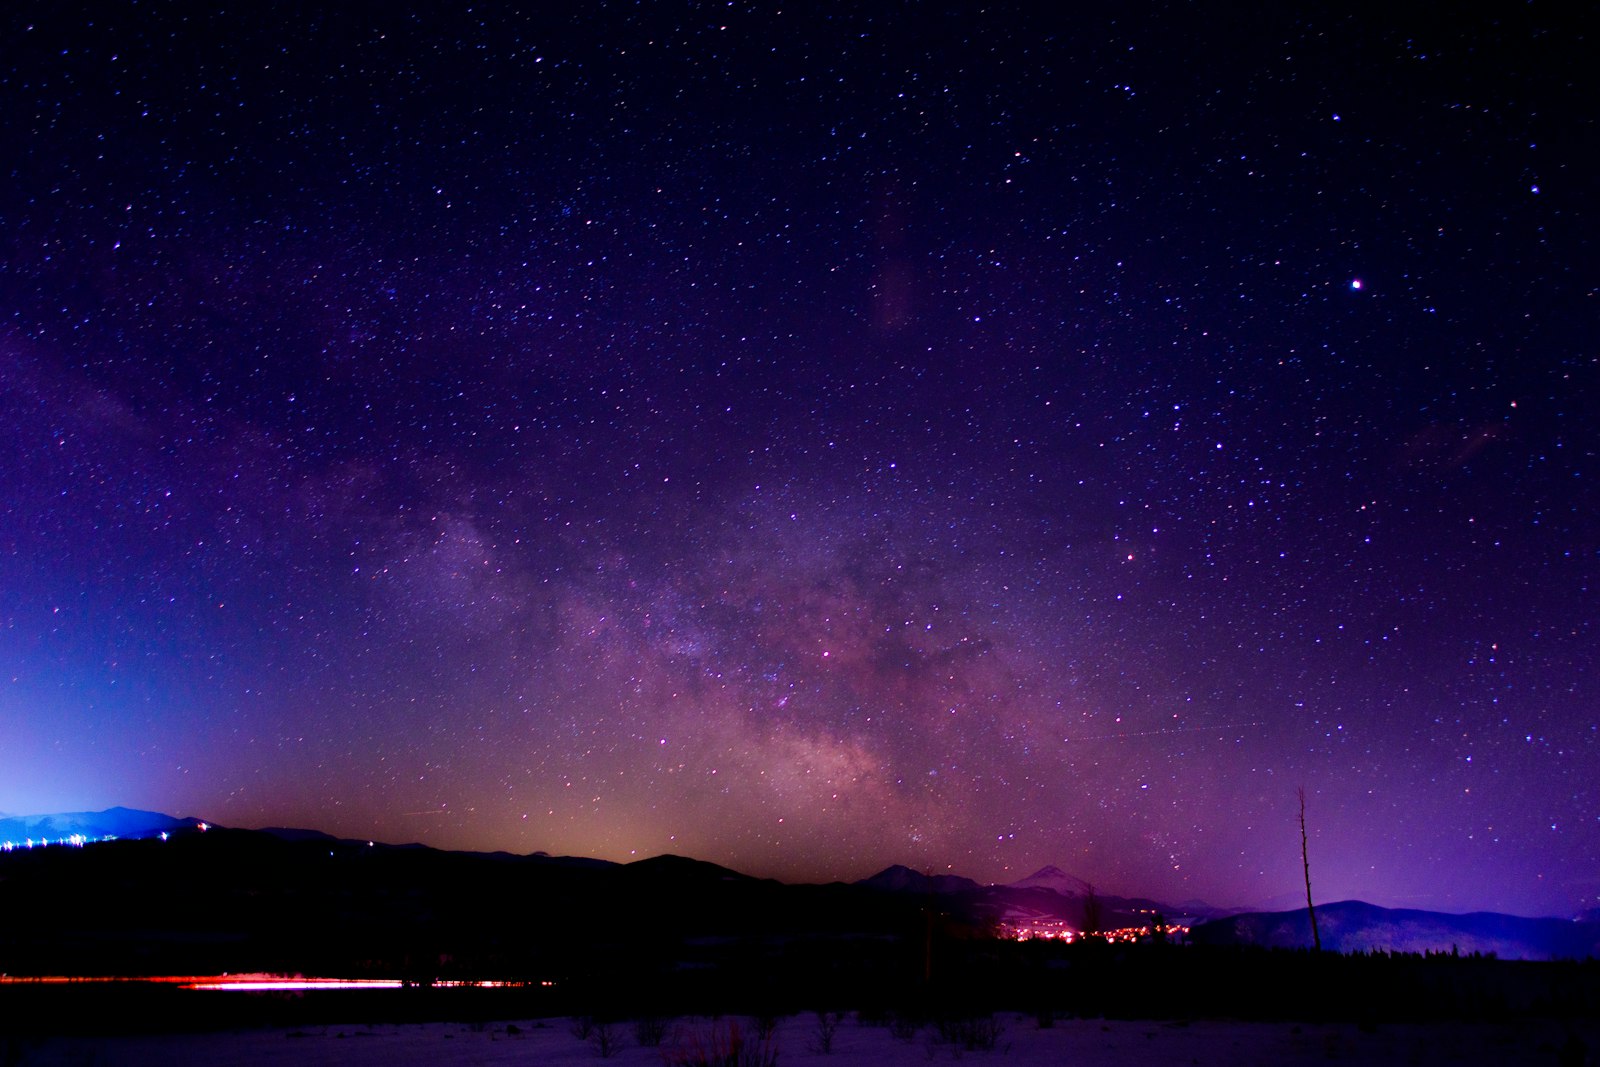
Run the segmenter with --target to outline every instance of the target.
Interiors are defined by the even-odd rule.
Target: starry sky
[[[1600,390],[1594,21],[1575,4],[1505,4],[1495,16],[1321,5],[1073,5],[1051,17],[1019,5],[689,3],[237,5],[20,2],[0,16],[0,807],[25,814],[126,804],[241,826],[302,825],[359,838],[622,859],[672,851],[787,880],[857,879],[893,863],[1008,882],[1051,862],[1113,893],[1287,907],[1302,893],[1295,788],[1306,787],[1313,884],[1320,899],[1560,915],[1600,905]]]

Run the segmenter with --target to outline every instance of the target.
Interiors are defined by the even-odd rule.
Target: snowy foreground
[[[1030,1015],[996,1015],[1000,1037],[991,1051],[968,1051],[941,1041],[926,1027],[910,1037],[845,1017],[834,1034],[831,1054],[820,1051],[816,1018],[805,1015],[784,1020],[773,1035],[774,1067],[857,1067],[954,1061],[979,1064],[1027,1064],[1232,1067],[1338,1063],[1372,1065],[1582,1064],[1600,1062],[1600,1022],[1522,1022],[1502,1024],[1384,1024],[1363,1029],[1353,1024],[1064,1020],[1042,1031]],[[407,1067],[414,1065],[581,1065],[589,1067],[704,1063],[689,1054],[726,1038],[731,1022],[749,1038],[750,1021],[691,1019],[672,1022],[661,1048],[639,1046],[631,1024],[617,1024],[607,1035],[617,1047],[602,1057],[593,1034],[585,1041],[565,1019],[492,1024],[445,1023],[352,1025],[212,1034],[111,1038],[53,1038],[25,1042],[20,1049],[22,1065],[114,1065],[229,1064],[238,1067],[341,1065]]]

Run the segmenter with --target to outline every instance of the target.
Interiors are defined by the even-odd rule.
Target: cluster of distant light
[[[1000,931],[1004,938],[1018,941],[1041,940],[1055,940],[1067,943],[1096,938],[1113,943],[1132,943],[1160,938],[1187,937],[1191,928],[1185,925],[1155,923],[1134,927],[1125,927],[1091,932],[1074,929],[1063,922],[1040,922],[1019,924],[1003,923]]]
[[[10,852],[19,849],[28,849],[50,847],[72,847],[81,848],[88,844],[115,841],[120,839],[117,835],[107,835],[92,837],[79,833],[56,838],[27,838],[20,842],[8,840],[0,842],[0,852]],[[168,841],[171,834],[163,830],[157,835],[161,841]],[[202,822],[197,825],[196,829],[203,833],[211,827],[206,823]]]
[[[38,839],[28,838],[21,842],[9,841],[0,842],[0,851],[9,852],[18,849],[28,849],[54,846],[81,847],[89,843],[118,840],[115,835],[92,838],[82,834],[74,834],[56,839]]]

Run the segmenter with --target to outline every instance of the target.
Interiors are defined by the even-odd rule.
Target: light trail
[[[240,974],[211,976],[159,975],[128,977],[86,976],[26,976],[0,975],[0,985],[65,985],[144,984],[173,985],[186,990],[253,992],[345,990],[359,989],[376,990],[404,988],[405,983],[398,979],[296,978],[264,974]],[[433,988],[513,988],[527,983],[488,980],[439,980],[432,983]],[[543,988],[555,984],[549,980],[537,983]]]
[[[272,979],[268,978],[242,979],[221,978],[213,980],[180,983],[181,988],[193,990],[219,990],[245,992],[369,989],[399,989],[403,986],[401,980],[375,979]]]

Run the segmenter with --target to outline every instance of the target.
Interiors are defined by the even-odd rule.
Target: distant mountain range
[[[252,938],[251,929],[320,928],[329,917],[340,918],[339,937],[349,940],[352,930],[372,929],[377,956],[379,931],[431,921],[453,930],[455,911],[503,924],[531,900],[550,916],[659,916],[649,920],[698,937],[856,932],[896,929],[934,911],[964,929],[1022,935],[1085,930],[1137,930],[1157,920],[1190,927],[1195,944],[1303,948],[1312,942],[1307,912],[1243,913],[1190,901],[1181,905],[1099,894],[1089,882],[1050,865],[1013,883],[985,885],[958,875],[922,873],[898,864],[850,885],[787,886],[684,857],[666,856],[625,864],[586,858],[443,852],[418,845],[394,846],[342,839],[309,829],[225,830],[195,820],[118,807],[103,811],[0,818],[0,847],[11,846],[0,862],[28,851],[41,863],[0,868],[0,910],[48,915],[73,896],[49,888],[61,872],[82,869],[126,887],[128,898],[146,901],[137,921],[189,899],[192,879],[218,888],[191,901],[183,943]],[[1470,915],[1387,909],[1352,901],[1317,907],[1323,948],[1340,952],[1376,950],[1496,955],[1504,960],[1600,956],[1600,923],[1479,913]],[[46,848],[43,853],[95,853],[95,858],[53,860],[24,844],[134,841],[169,835],[157,852]],[[229,899],[262,914],[217,910],[217,902]],[[457,901],[463,887],[472,887],[470,898]]]
[[[1453,952],[1462,955],[1493,955],[1503,959],[1530,960],[1600,956],[1600,922],[1521,917],[1485,912],[1460,915],[1408,909],[1387,909],[1355,900],[1316,906],[1316,917],[1322,948],[1337,952]],[[1314,940],[1306,908],[1274,913],[1246,913],[1222,918],[1194,927],[1190,938],[1197,943],[1217,945],[1249,945],[1270,948],[1311,948]]]
[[[1092,884],[1050,865],[1013,883],[984,885],[961,876],[923,874],[898,864],[854,884],[875,890],[906,895],[939,897],[946,908],[962,915],[967,921],[987,925],[1014,936],[1051,936],[1093,928],[1102,931],[1140,929],[1156,922],[1186,926],[1198,921],[1233,913],[1198,903],[1177,907],[1142,898],[1127,898],[1098,893]]]
[[[857,884],[895,893],[939,896],[975,921],[1004,924],[1011,932],[1049,934],[1063,928],[1079,931],[1092,924],[1102,931],[1139,929],[1156,920],[1190,927],[1189,940],[1195,944],[1305,949],[1314,944],[1306,908],[1269,913],[1221,909],[1198,902],[1173,905],[1151,900],[1097,894],[1091,884],[1051,866],[1013,883],[987,886],[953,875],[926,876],[897,865]],[[1600,957],[1600,916],[1587,914],[1575,920],[1522,917],[1486,912],[1461,915],[1420,910],[1388,909],[1355,900],[1316,906],[1322,949],[1335,952],[1457,953],[1513,960],[1537,960]]]
[[[983,892],[983,887],[975,881],[955,875],[933,875],[918,872],[902,865],[893,865],[870,877],[859,881],[855,884],[886,892],[921,894],[966,894]]]
[[[0,844],[24,845],[29,842],[59,844],[81,839],[83,843],[119,839],[141,839],[201,825],[201,819],[178,818],[160,813],[136,810],[118,806],[102,811],[20,816],[0,815]]]
[[[1031,876],[1009,884],[1012,888],[1023,889],[1047,889],[1063,895],[1086,895],[1094,892],[1094,886],[1085,880],[1069,874],[1052,865],[1042,868]]]

